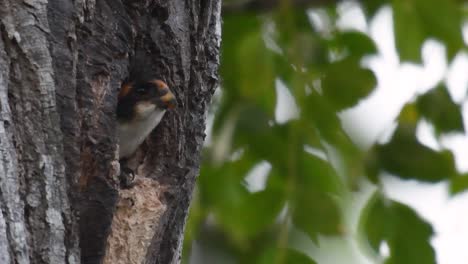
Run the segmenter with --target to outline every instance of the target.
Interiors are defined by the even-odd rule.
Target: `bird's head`
[[[121,120],[131,120],[135,118],[144,118],[156,110],[162,111],[160,110],[172,109],[177,106],[176,99],[174,95],[165,82],[157,79],[152,79],[152,80],[141,82],[124,82],[119,93],[118,98],[117,117]]]

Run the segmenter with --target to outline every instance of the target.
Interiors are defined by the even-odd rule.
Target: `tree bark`
[[[179,263],[185,221],[200,162],[200,152],[204,140],[205,116],[211,97],[218,83],[220,32],[220,0],[25,0],[0,0],[0,209],[0,263]],[[136,186],[120,191],[117,176],[119,172],[115,111],[117,94],[121,83],[136,66],[149,71],[168,83],[177,98],[178,108],[168,113],[131,161],[137,174]]]

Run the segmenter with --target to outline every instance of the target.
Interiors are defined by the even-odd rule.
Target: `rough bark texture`
[[[220,35],[220,0],[0,0],[0,209],[0,263],[81,263],[114,263],[118,259],[123,263],[179,263],[185,220],[200,161],[199,156],[204,138],[205,114],[212,94],[217,84]],[[135,66],[149,70],[167,82],[176,95],[179,108],[166,114],[161,123],[131,161],[138,174],[137,186],[128,190],[119,190],[115,111],[117,93],[122,81]]]

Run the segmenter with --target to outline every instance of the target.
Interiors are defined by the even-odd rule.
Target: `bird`
[[[127,177],[134,178],[134,172],[121,164],[131,157],[152,131],[161,121],[168,109],[173,109],[177,107],[176,97],[165,82],[156,78],[150,78],[141,80],[125,80],[122,85],[118,95],[118,100],[116,112],[118,126],[117,131],[119,142],[119,158],[124,174],[130,174],[130,176],[121,175],[121,180],[128,181],[128,179],[122,179],[122,177]]]

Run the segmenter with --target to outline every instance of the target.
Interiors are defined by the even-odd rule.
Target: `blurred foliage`
[[[366,234],[370,244],[375,251],[379,250],[380,245],[384,242],[388,245],[391,253],[388,259],[386,259],[385,264],[394,264],[435,263],[435,254],[429,242],[429,240],[433,234],[432,227],[418,216],[412,209],[400,203],[386,199],[379,194],[375,194],[371,199],[364,211],[362,215],[361,222],[362,231]]]
[[[435,263],[435,254],[429,240],[433,234],[432,227],[407,206],[391,200],[385,196],[380,183],[383,171],[402,178],[428,182],[450,181],[453,194],[468,190],[468,175],[462,175],[456,170],[453,154],[448,150],[434,150],[421,143],[416,136],[416,127],[421,120],[432,123],[437,138],[446,133],[465,133],[460,106],[452,100],[445,85],[441,83],[405,106],[397,120],[397,128],[388,142],[363,149],[356,145],[344,130],[337,114],[356,105],[371,94],[378,83],[373,71],[362,66],[363,57],[379,53],[375,43],[366,33],[337,28],[337,7],[334,1],[317,9],[297,8],[294,1],[276,1],[277,5],[258,13],[238,7],[247,1],[239,1],[236,10],[226,10],[223,19],[222,61],[221,65],[222,91],[219,100],[214,103],[215,113],[211,142],[204,149],[202,166],[188,221],[184,249],[184,262],[188,263],[194,240],[223,253],[220,259],[205,263],[316,263],[308,252],[301,251],[290,243],[292,229],[302,232],[318,245],[321,236],[345,237],[351,235],[345,220],[347,201],[359,189],[363,182],[372,182],[375,186],[374,194],[360,214],[359,231],[362,241],[364,254],[382,259],[387,263]],[[464,17],[462,1],[448,0],[364,0],[359,2],[368,22],[383,5],[392,7],[396,46],[400,60],[420,63],[422,43],[430,38],[436,39],[446,46],[449,61],[464,47],[461,28]],[[298,115],[286,122],[277,121],[275,112],[282,83],[297,105]],[[266,171],[265,186],[254,190],[247,179],[255,173],[259,179],[259,163]],[[311,22],[310,12],[318,11],[326,16],[330,23],[325,31]],[[381,243],[387,244],[390,252],[388,257],[381,256]]]

